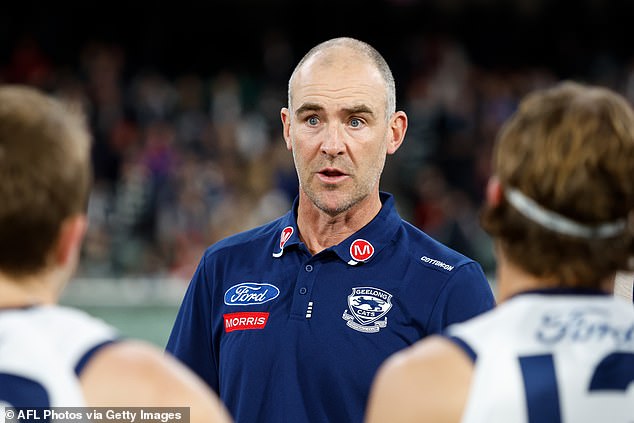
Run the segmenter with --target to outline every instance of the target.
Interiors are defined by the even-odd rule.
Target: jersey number
[[[10,406],[17,409],[24,408],[30,409],[39,408],[50,408],[49,396],[45,388],[39,383],[31,379],[7,373],[0,373],[0,404],[6,406]],[[26,421],[31,421],[27,416]],[[47,421],[48,419],[40,421]]]
[[[553,356],[549,354],[519,357],[519,362],[524,381],[528,418],[529,423],[545,422],[560,423],[561,419],[560,405]],[[591,392],[602,391],[626,391],[630,383],[634,381],[634,353],[611,353],[601,360],[594,372],[587,390]]]

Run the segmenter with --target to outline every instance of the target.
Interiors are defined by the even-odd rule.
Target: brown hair
[[[567,235],[548,229],[523,215],[505,199],[497,207],[487,206],[483,212],[481,222],[485,230],[499,241],[507,258],[514,263],[533,275],[554,280],[561,286],[594,287],[617,270],[627,268],[629,259],[634,253],[632,220],[634,205],[634,113],[625,99],[611,90],[565,81],[553,87],[530,94],[521,102],[517,111],[505,124],[499,132],[494,152],[493,172],[505,189],[514,188],[544,208],[586,226],[594,226],[617,221],[629,221],[624,230],[611,237],[584,237]]]
[[[83,114],[75,108],[33,88],[22,86],[0,85],[0,271],[13,276],[22,276],[38,272],[46,266],[49,253],[57,238],[61,225],[66,217],[85,212],[91,179],[90,156],[90,137]]]

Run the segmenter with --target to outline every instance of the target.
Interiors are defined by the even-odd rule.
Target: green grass
[[[124,337],[146,340],[156,345],[162,349],[165,347],[179,307],[171,306],[160,306],[152,305],[150,306],[83,306],[77,307],[96,317],[100,318],[117,328]]]

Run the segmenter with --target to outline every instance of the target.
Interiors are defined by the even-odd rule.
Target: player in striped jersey
[[[58,296],[76,268],[86,223],[85,209],[90,187],[90,137],[80,112],[32,87],[0,85],[0,413],[7,407],[71,407],[92,406],[115,407],[190,407],[191,422],[229,422],[226,411],[211,391],[188,369],[156,347],[139,341],[121,340],[112,327],[79,311],[57,305]]]
[[[436,422],[491,423],[599,422],[624,423],[634,420],[634,309],[631,302],[612,294],[615,273],[629,269],[634,251],[634,114],[626,100],[611,90],[568,82],[529,94],[499,133],[495,148],[493,176],[489,184],[482,225],[494,239],[498,264],[496,272],[499,305],[493,310],[464,323],[450,327],[445,336],[431,337],[390,357],[381,368],[374,382],[366,417],[368,423]]]

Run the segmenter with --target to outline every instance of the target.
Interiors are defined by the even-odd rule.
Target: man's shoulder
[[[407,221],[403,221],[402,227],[404,234],[403,239],[405,244],[404,246],[411,254],[416,261],[421,263],[423,266],[446,272],[451,272],[463,266],[476,263],[474,260],[457,251],[445,244],[427,234]]]

